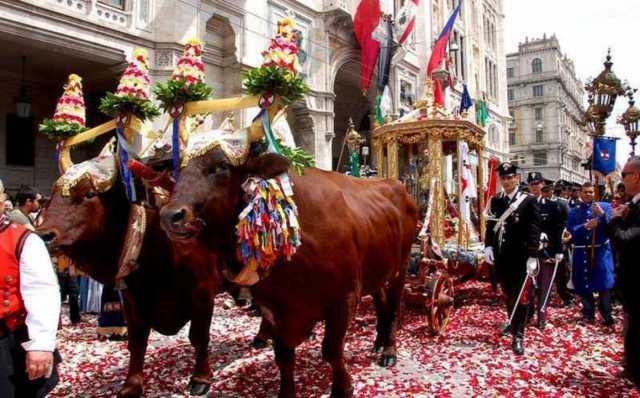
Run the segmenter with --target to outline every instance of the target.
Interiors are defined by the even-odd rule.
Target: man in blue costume
[[[614,284],[614,267],[611,246],[605,230],[605,224],[611,219],[612,209],[610,203],[594,202],[595,186],[588,182],[583,184],[581,191],[581,201],[580,205],[572,209],[568,218],[567,229],[572,235],[574,244],[573,261],[573,282],[576,292],[580,295],[583,307],[582,312],[584,322],[591,323],[595,320],[595,305],[594,292],[598,292],[599,298],[598,307],[605,325],[610,326],[614,324],[611,312],[611,290]],[[595,241],[592,237],[595,232]]]

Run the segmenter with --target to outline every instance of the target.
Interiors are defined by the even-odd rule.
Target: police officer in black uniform
[[[581,205],[582,201],[580,198],[581,186],[581,184],[575,183],[571,183],[571,197],[569,200],[569,207],[572,209]]]
[[[530,193],[534,196],[538,206],[540,218],[540,227],[541,231],[544,235],[542,239],[543,243],[543,247],[541,251],[540,264],[541,266],[537,276],[536,304],[537,320],[537,325],[540,330],[544,329],[546,325],[546,313],[545,300],[551,288],[552,279],[556,262],[560,262],[563,256],[562,239],[562,234],[566,221],[566,214],[563,215],[557,201],[550,200],[551,186],[543,177],[540,172],[529,172],[527,179]]]
[[[517,303],[518,295],[528,275],[536,272],[537,263],[536,259],[539,255],[540,237],[540,228],[539,213],[536,200],[533,196],[518,190],[519,179],[516,166],[506,161],[498,166],[498,171],[503,192],[491,199],[485,242],[485,258],[488,263],[495,264],[496,272],[506,298],[508,317],[515,310],[510,326],[510,330],[513,336],[512,349],[516,355],[522,355],[524,351],[523,343],[525,326],[529,316],[531,305],[531,296],[527,288]]]
[[[556,278],[556,287],[559,295],[563,302],[563,306],[571,306],[573,295],[568,286],[571,279],[571,252],[570,235],[566,229],[566,224],[570,209],[568,197],[568,182],[561,180],[556,181],[554,195],[551,199],[556,201],[560,210],[563,223],[562,245],[563,253],[563,259],[560,264]]]

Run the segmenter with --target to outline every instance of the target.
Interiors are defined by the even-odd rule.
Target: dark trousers
[[[624,338],[624,351],[626,368],[631,378],[640,389],[640,312],[636,310],[634,313],[628,313],[628,326]]]
[[[498,277],[506,297],[507,317],[510,317],[523,284],[526,273],[524,272],[520,275],[513,273],[506,273],[498,268]],[[523,337],[525,328],[531,313],[531,307],[530,302],[531,298],[531,283],[529,279],[527,282],[528,285],[525,289],[519,304],[518,304],[511,322],[511,332],[514,336]]]
[[[571,291],[567,286],[567,285],[570,280],[570,272],[571,262],[567,261],[565,256],[565,260],[560,263],[555,280],[555,283],[558,294],[563,302],[568,303],[571,301],[573,295]]]
[[[546,313],[546,307],[544,309],[542,308],[544,301],[549,293],[549,301],[551,296],[550,290],[552,287],[552,279],[555,263],[549,263],[540,261],[540,267],[539,272],[536,278],[538,287],[536,291],[536,311],[539,319],[544,318],[545,314],[542,312],[545,311]],[[546,306],[548,306],[548,301]]]
[[[563,261],[558,264],[555,277],[552,281],[555,264],[555,262],[551,263],[542,262],[541,265],[540,270],[537,276],[537,280],[538,288],[536,294],[536,309],[539,319],[545,317],[547,309],[551,300],[552,292],[550,292],[553,283],[555,283],[558,294],[565,303],[571,300],[571,294],[569,290],[566,286],[569,280],[569,271],[565,262]],[[544,313],[542,313],[542,306],[547,295],[548,293],[548,297]]]
[[[612,313],[611,298],[611,290],[607,290],[605,291],[599,292],[598,307],[599,311],[601,315],[604,320],[608,320],[612,318],[611,311]],[[581,293],[580,295],[583,308],[582,309],[582,313],[583,317],[590,319],[595,319],[595,299],[593,293]]]
[[[68,269],[64,272],[58,272],[58,278],[60,286],[61,297],[62,301],[67,295],[69,299],[69,303],[70,319],[72,323],[76,323],[80,321],[79,296],[79,292],[78,277],[69,274]]]
[[[20,342],[26,341],[26,328],[24,327],[14,333],[9,333],[0,339],[0,397],[5,398],[40,398],[44,397],[54,388],[58,381],[58,377],[56,365],[50,378],[40,378],[34,381],[29,380],[25,369],[26,353],[20,344]],[[57,366],[61,359],[57,350],[54,354],[54,362]]]

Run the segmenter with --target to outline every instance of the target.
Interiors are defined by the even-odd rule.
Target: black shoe
[[[520,356],[524,354],[523,337],[516,336],[515,335],[512,343],[512,347],[514,354]]]
[[[546,326],[546,321],[544,316],[539,316],[538,319],[537,326],[540,331],[544,330]]]
[[[505,324],[501,330],[501,335],[504,336],[505,336],[511,333],[512,328],[511,324]]]
[[[610,318],[606,318],[603,322],[604,326],[609,327],[611,327],[615,325],[615,322],[613,318],[609,317]]]

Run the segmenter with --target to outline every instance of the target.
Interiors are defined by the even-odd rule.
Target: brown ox
[[[139,268],[126,278],[127,288],[124,292],[124,310],[128,328],[128,346],[130,357],[128,376],[118,395],[122,397],[140,397],[143,390],[143,365],[150,328],[166,335],[175,334],[190,320],[189,338],[196,351],[196,363],[189,385],[189,392],[194,395],[203,395],[209,390],[211,374],[208,359],[209,329],[212,316],[214,295],[218,292],[218,275],[214,257],[209,251],[193,249],[187,257],[179,255],[160,227],[157,211],[147,209],[147,229],[139,259]],[[72,191],[70,197],[63,197],[55,187],[51,200],[43,214],[44,223],[38,228],[38,232],[53,250],[61,251],[73,259],[80,269],[101,282],[112,282],[116,276],[118,257],[121,252],[127,224],[129,204],[126,199],[121,181],[116,181],[109,191],[99,194],[95,192],[87,180],[82,180]]]
[[[302,244],[290,261],[279,259],[268,275],[252,287],[252,294],[263,313],[263,319],[268,322],[273,336],[275,357],[281,376],[279,397],[295,397],[294,371],[296,347],[307,337],[317,321],[325,321],[325,335],[322,345],[322,356],[332,366],[333,380],[331,392],[333,397],[350,396],[353,391],[351,379],[344,362],[344,346],[346,331],[362,295],[373,295],[378,319],[374,349],[383,352],[378,363],[382,366],[392,366],[396,360],[395,337],[409,252],[416,233],[417,207],[400,182],[389,180],[362,180],[316,169],[306,169],[304,176],[292,176],[295,201],[299,211]],[[162,224],[175,241],[192,240],[197,234],[200,241],[215,252],[227,277],[234,278],[242,268],[236,257],[236,238],[234,230],[238,215],[243,205],[241,184],[249,176],[271,178],[288,170],[289,164],[285,158],[272,154],[252,155],[242,167],[230,167],[222,151],[217,148],[190,162],[182,171],[169,203],[161,210]]]

